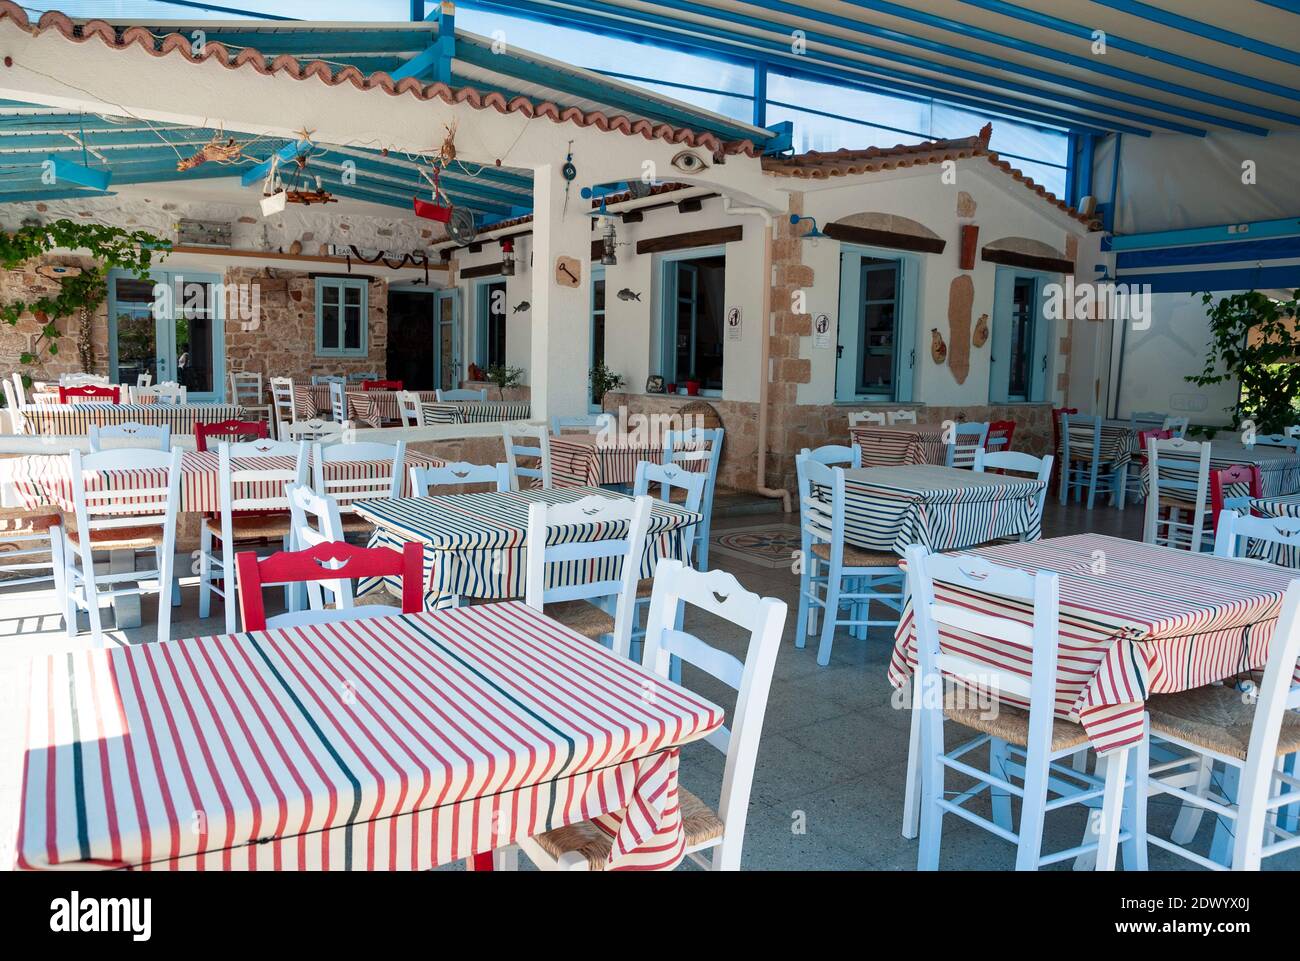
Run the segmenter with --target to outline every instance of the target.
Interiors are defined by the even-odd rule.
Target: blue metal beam
[[[117,196],[114,191],[102,192],[86,190],[61,189],[41,189],[5,191],[0,187],[0,203],[38,202],[83,197],[106,197]]]
[[[1288,236],[1300,234],[1300,218],[1292,217],[1283,219],[1248,223],[1115,236],[1111,239],[1110,248],[1115,251],[1124,251],[1187,245],[1197,245]]]
[[[1211,40],[1227,46],[1300,67],[1300,51],[1291,50],[1197,20],[1136,0],[1092,0],[1092,2],[1115,10],[1196,36]]]
[[[441,50],[436,41],[431,43],[422,51],[407,61],[392,74],[392,79],[397,82],[409,77],[419,78],[437,67],[442,54]]]
[[[754,82],[752,124],[759,127],[766,127],[767,83],[767,67],[764,63],[755,61],[753,68]]]
[[[1066,111],[1056,111],[1054,107],[1002,93],[927,77],[825,52],[794,54],[785,43],[721,31],[660,17],[656,22],[666,22],[678,29],[663,29],[606,16],[586,6],[581,17],[566,18],[564,9],[526,0],[468,0],[471,4],[568,27],[576,22],[589,30],[594,23],[606,30],[643,41],[649,39],[672,48],[704,50],[713,55],[757,59],[797,75],[826,76],[842,81],[853,77],[863,84],[882,76],[920,95],[959,102],[949,94],[982,101],[985,109],[993,108],[1013,116],[1016,111],[1035,110],[1037,120],[1054,113],[1060,117],[1079,116]],[[1152,126],[1203,137],[1206,130],[1104,104],[1098,104],[1034,89],[1031,95],[1064,103],[1102,116],[1084,116],[1084,123],[1122,129],[1105,118],[1122,117],[1143,126],[1129,127],[1123,131],[1148,136]]]

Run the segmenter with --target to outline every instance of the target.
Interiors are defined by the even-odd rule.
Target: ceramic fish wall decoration
[[[619,290],[616,295],[620,301],[641,301],[641,295],[626,287]]]
[[[531,306],[530,302],[526,301],[522,301],[514,307],[512,312],[515,313],[524,312],[530,310]]]
[[[988,314],[981,314],[975,326],[972,341],[974,347],[981,348],[987,342],[989,335]]]
[[[935,364],[941,365],[945,363],[947,356],[947,347],[938,328],[932,328],[931,339],[931,356]]]

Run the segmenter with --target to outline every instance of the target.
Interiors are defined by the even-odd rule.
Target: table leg
[[[123,595],[115,598],[112,602],[115,614],[115,625],[117,629],[138,628],[142,623],[140,595]],[[115,550],[110,552],[110,571],[115,574],[136,570],[136,555],[134,550]]]

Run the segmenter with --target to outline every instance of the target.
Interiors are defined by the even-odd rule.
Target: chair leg
[[[81,552],[83,571],[82,581],[92,639],[92,643],[95,648],[105,647],[97,587],[95,581],[93,554],[89,546],[88,534],[86,535]]]
[[[1015,871],[1038,871],[1041,855],[1042,839],[1049,775],[1046,746],[1040,750],[1031,752],[1025,759],[1022,805],[1018,831],[1019,838]]]
[[[1124,790],[1129,759],[1130,749],[1125,748],[1111,752],[1106,758],[1105,779],[1096,862],[1096,871],[1113,871],[1116,864]]]
[[[1087,506],[1087,510],[1092,511],[1094,507],[1097,490],[1098,476],[1098,463],[1094,460],[1089,472]]]
[[[172,589],[175,585],[173,568],[174,564],[173,552],[160,547],[156,551],[160,576],[158,599],[158,641],[165,641],[170,639],[170,633]]]
[[[212,535],[205,522],[201,531],[199,573],[200,579],[198,613],[200,618],[206,618],[210,616],[212,571],[211,567]]]
[[[914,840],[918,835],[920,819],[921,788],[919,764],[921,733],[921,712],[920,689],[913,676],[912,682],[913,694],[911,711],[909,741],[905,789],[902,837]]]
[[[928,729],[921,732],[921,743],[922,799],[920,817],[920,840],[918,854],[918,870],[929,871],[938,870],[940,854],[943,812],[937,802],[944,794],[944,768],[940,758],[943,751],[941,720],[927,719],[922,720]],[[937,725],[938,731],[936,736],[934,730]],[[936,707],[931,710],[941,710]]]
[[[794,633],[795,647],[801,649],[805,647],[808,628],[810,603],[808,593],[812,585],[810,569],[811,561],[805,552],[806,560],[802,567],[799,585],[800,595],[795,634]]]
[[[1129,763],[1131,768],[1125,789],[1121,826],[1131,836],[1123,844],[1123,866],[1126,871],[1148,871],[1147,818],[1149,752],[1149,736],[1144,723],[1143,738],[1130,753]]]
[[[1171,841],[1183,845],[1191,843],[1201,824],[1205,809],[1191,803],[1183,803],[1171,833]],[[1211,780],[1213,764],[1209,758],[1199,757],[1197,761],[1198,765],[1195,783],[1190,791],[1200,797],[1206,796]]]
[[[827,580],[825,610],[817,657],[817,663],[822,666],[829,665],[835,630],[839,620],[839,596],[841,591],[842,567],[832,561],[829,567],[829,575]]]
[[[1211,846],[1210,859],[1225,866],[1230,865],[1233,854],[1233,832],[1236,825],[1224,818],[1216,818],[1214,834]],[[1241,769],[1235,765],[1225,763],[1221,786],[1223,795],[1229,805],[1236,805],[1238,801],[1238,794]]]
[[[233,555],[233,545],[222,538],[222,567],[223,601],[225,619],[226,633],[231,634],[235,633],[237,629],[236,620],[237,589]]]
[[[807,636],[818,634],[819,619],[821,615],[819,603],[810,599],[809,606],[807,629],[807,634],[799,640],[803,641]],[[816,586],[812,579],[818,576],[817,572],[821,565],[820,560],[814,555],[809,553],[809,591],[815,594]],[[803,647],[802,642],[798,646]]]
[[[994,823],[1008,831],[1013,830],[1011,798],[1010,794],[990,785],[990,796]],[[1009,749],[1006,742],[997,738],[991,738],[989,746],[989,774],[1008,780],[1008,767]]]
[[[74,597],[74,589],[75,581],[69,570],[71,554],[64,535],[63,529],[51,530],[51,558],[55,576],[56,595],[61,601],[65,633],[70,639],[77,635],[76,603]]]

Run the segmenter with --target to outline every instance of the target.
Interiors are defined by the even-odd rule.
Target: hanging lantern
[[[515,263],[513,241],[504,239],[501,243],[502,257],[500,272],[502,276],[513,276],[515,273]]]
[[[616,248],[618,243],[614,221],[612,217],[605,217],[604,222],[604,231],[602,239],[602,249],[600,261],[602,265],[609,266],[617,265]]]

